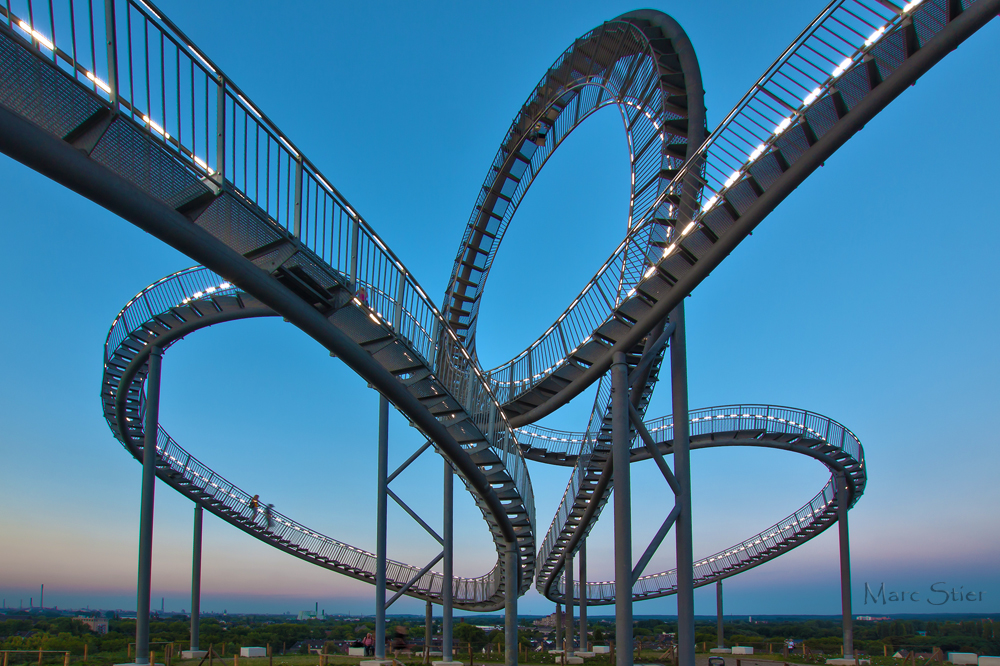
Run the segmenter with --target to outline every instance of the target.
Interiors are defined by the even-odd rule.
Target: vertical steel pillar
[[[836,476],[838,521],[840,544],[840,562],[844,658],[853,659],[853,630],[850,557],[848,516],[849,493],[847,487],[846,476],[839,472]]]
[[[144,421],[143,457],[138,564],[136,643],[135,664],[149,664],[149,635],[152,549],[153,545],[153,522],[155,479],[156,446],[158,430],[158,420],[162,351],[161,347],[153,346],[149,354]]]
[[[674,430],[673,446],[675,467],[674,472],[679,489],[675,500],[680,510],[675,524],[676,542],[678,625],[678,666],[695,666],[695,641],[693,585],[693,553],[690,462],[685,323],[684,318],[684,304],[683,299],[670,314],[669,319],[675,326],[670,345],[672,399]]]
[[[627,367],[624,352],[615,352],[611,366],[612,388],[612,452],[614,495],[615,586],[616,646],[616,666],[631,666],[633,657],[632,581],[631,487],[630,482],[630,435],[628,403]]]
[[[519,554],[517,542],[508,542],[505,557],[505,666],[518,666],[518,619],[517,604],[519,588]]]
[[[453,491],[454,473],[449,462],[444,459],[443,500],[443,544],[444,556],[443,560],[442,621],[442,660],[446,662],[452,661],[453,655]]]
[[[560,651],[563,647],[562,640],[563,635],[562,610],[561,604],[557,603],[555,613],[556,617],[555,620],[556,624],[555,629],[555,637],[556,649]]]
[[[202,547],[203,507],[196,503],[194,511],[193,545],[192,566],[192,589],[190,631],[190,651],[199,650],[200,638],[200,591],[201,581]]]
[[[425,652],[429,660],[433,633],[432,604],[430,600],[426,600],[425,617]]]
[[[378,423],[378,479],[377,502],[376,589],[376,614],[375,657],[379,659],[385,659],[385,634],[386,630],[385,615],[386,571],[387,507],[388,445],[388,399],[380,393]]]
[[[717,648],[724,648],[724,635],[723,612],[723,584],[722,580],[718,580],[716,586],[717,590]]]
[[[574,608],[575,588],[573,571],[574,565],[574,559],[572,555],[567,555],[564,566],[566,587],[565,591],[566,621],[565,625],[566,629],[566,655],[571,657],[574,653]]]
[[[585,652],[589,650],[588,640],[587,599],[587,570],[586,547],[586,539],[584,539],[578,551],[579,563],[579,585],[580,589],[579,602],[579,641],[580,649]]]

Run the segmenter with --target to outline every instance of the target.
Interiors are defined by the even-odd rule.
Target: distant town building
[[[537,627],[556,627],[556,615],[557,614],[553,613],[545,617],[534,620],[533,625]]]
[[[314,620],[321,619],[321,620],[326,618],[325,611],[305,610],[307,611],[300,611],[297,616],[297,620]]]
[[[73,619],[78,620],[89,627],[91,631],[100,634],[107,634],[109,630],[109,624],[107,618],[95,616],[78,616]]]

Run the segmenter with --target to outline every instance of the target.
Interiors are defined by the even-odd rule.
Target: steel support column
[[[517,542],[508,542],[505,557],[505,568],[504,572],[505,582],[505,666],[518,666],[518,616],[517,605],[519,586],[519,554]]]
[[[560,603],[556,603],[555,618],[556,625],[555,626],[555,639],[556,649],[562,649],[563,626],[562,625],[562,607]]]
[[[378,427],[378,476],[377,499],[376,585],[375,604],[376,615],[375,640],[375,659],[385,659],[385,635],[386,627],[385,620],[387,513],[388,441],[388,399],[380,393],[379,402]]]
[[[632,581],[631,506],[630,467],[630,434],[628,408],[628,389],[627,378],[628,370],[624,352],[615,352],[611,363],[612,391],[612,451],[614,494],[615,590],[616,644],[616,666],[631,666],[633,659]]]
[[[723,612],[723,581],[719,580],[716,585],[717,599],[717,648],[724,648],[724,635]]]
[[[853,631],[849,532],[848,518],[849,496],[846,479],[844,473],[838,473],[836,477],[838,525],[839,531],[841,587],[844,658],[853,659]]]
[[[586,539],[581,544],[578,551],[579,563],[579,585],[580,589],[579,602],[579,641],[580,649],[585,652],[589,651],[588,638],[587,599],[587,570]]]
[[[158,429],[158,417],[162,352],[161,347],[155,346],[150,351],[147,373],[144,423],[143,458],[140,515],[137,598],[136,645],[135,664],[149,664],[149,626],[151,586],[151,568],[153,541],[153,524],[156,448]]]
[[[199,650],[200,614],[200,597],[202,554],[203,510],[202,505],[196,503],[194,511],[192,570],[192,589],[190,629],[190,651]]]
[[[443,561],[442,618],[442,660],[448,662],[452,661],[453,655],[453,524],[454,472],[449,462],[444,460],[443,497],[443,526],[442,530],[444,557]]]
[[[684,317],[684,303],[682,299],[669,316],[670,322],[676,325],[671,341],[670,348],[673,427],[674,474],[679,491],[676,495],[676,501],[679,511],[675,525],[676,547],[678,621],[678,666],[695,666],[695,642],[693,584],[693,558],[690,457],[686,351],[686,335]]]
[[[565,648],[567,656],[572,656],[574,652],[574,604],[575,590],[573,570],[574,564],[574,556],[568,555],[565,559],[565,577],[566,585],[565,602],[566,610],[565,617],[566,641]]]
[[[424,663],[429,662],[433,631],[433,625],[432,602],[427,599],[425,610],[425,658]]]

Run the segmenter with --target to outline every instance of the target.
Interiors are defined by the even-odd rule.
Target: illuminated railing
[[[787,407],[764,405],[729,405],[689,411],[689,437],[747,432],[796,435],[810,442],[821,442],[829,447],[817,455],[841,466],[858,467],[853,473],[860,482],[853,496],[857,500],[864,488],[865,473],[863,447],[854,433],[836,421],[816,413]],[[831,504],[836,497],[832,479],[816,496],[788,517],[754,536],[721,552],[695,562],[695,583],[715,580],[719,574],[774,555],[776,551],[770,549],[782,547],[807,528],[820,521],[828,522],[835,515]],[[581,484],[570,482],[538,557],[539,585],[543,584],[542,573],[564,530]],[[632,593],[637,598],[667,594],[676,589],[676,569],[639,577]],[[644,422],[656,442],[670,442],[673,438],[673,423],[671,415]],[[611,603],[614,598],[614,582],[588,582],[587,597],[597,603]],[[535,445],[555,441],[554,449],[561,450],[563,440],[582,440],[584,434],[547,430],[548,439],[539,439]],[[559,577],[552,586],[561,595],[565,588],[565,577]],[[582,479],[585,465],[576,465],[573,479]],[[761,446],[767,446],[767,440],[761,440]]]
[[[27,0],[0,0],[0,26],[25,42],[38,55],[104,101],[117,116],[129,120],[209,188],[221,188],[247,206],[277,238],[286,238],[330,280],[356,293],[366,290],[368,316],[404,341],[442,382],[470,415],[508,471],[534,529],[533,495],[526,466],[510,427],[483,374],[461,346],[435,306],[402,263],[316,167],[255,103],[150,2],[139,0],[107,0],[97,3],[62,0],[40,3]],[[130,315],[125,313],[119,334],[128,328]]]
[[[817,495],[792,514],[756,535],[733,546],[694,563],[694,582],[696,586],[710,583],[735,571],[774,557],[800,543],[798,537],[809,529],[829,526],[836,519],[835,490],[832,477]],[[677,587],[677,569],[639,577],[632,588],[632,597],[636,600],[675,593]],[[614,603],[615,591],[614,581],[588,581],[584,591],[590,605],[597,605]],[[565,595],[565,578],[560,576],[551,587],[560,595]],[[573,587],[577,599],[581,593],[581,584],[577,580]]]
[[[445,314],[468,326],[469,347],[474,346],[476,324],[485,284],[502,237],[528,189],[564,139],[597,110],[615,103],[623,115],[630,158],[631,184],[627,228],[631,230],[634,216],[647,210],[669,181],[662,178],[663,169],[678,169],[684,160],[664,152],[663,143],[684,144],[687,138],[667,123],[682,119],[681,110],[668,104],[662,87],[657,57],[643,29],[625,19],[606,22],[578,38],[561,54],[543,76],[513,120],[488,171],[466,229],[452,273]],[[646,248],[632,245],[618,258],[615,273],[601,285],[613,302],[619,298],[622,283],[633,284],[641,275]],[[592,329],[572,332],[570,336],[587,335]],[[536,363],[535,371],[547,367]],[[636,273],[623,279],[621,273]]]
[[[258,538],[277,545],[302,549],[304,557],[348,574],[374,579],[376,558],[374,554],[321,534],[276,511],[259,506],[254,510],[250,506],[251,495],[205,465],[182,447],[160,425],[158,429],[157,452],[162,463],[184,478],[194,490],[203,492],[218,504],[213,506],[253,532]],[[110,387],[117,387],[117,379],[107,374],[120,361],[120,352],[124,343],[141,344],[130,335],[145,329],[158,317],[174,308],[194,303],[205,305],[214,297],[238,295],[244,293],[205,267],[192,267],[163,278],[136,295],[117,316],[108,335],[105,348],[105,383]],[[499,563],[484,576],[474,578],[454,577],[454,593],[456,603],[462,605],[486,602],[498,587],[503,575]],[[390,586],[402,587],[420,571],[419,567],[389,560],[387,574]],[[413,584],[413,592],[439,597],[442,587],[442,574],[429,571]],[[112,402],[105,402],[105,416],[115,434],[121,438]],[[144,374],[133,380],[133,395],[140,395]],[[133,444],[127,449],[141,461],[141,449]],[[186,487],[181,492],[194,493]]]
[[[801,122],[803,114],[836,91],[835,86],[858,66],[867,66],[863,59],[899,30],[905,21],[917,17],[926,0],[915,0],[900,7],[898,14],[877,0],[835,0],[786,49],[703,144],[696,158],[683,167],[648,210],[636,213],[639,222],[573,302],[529,348],[510,361],[488,372],[501,402],[510,402],[564,365],[575,350],[589,342],[595,330],[608,321],[621,301],[632,297],[641,281],[652,276],[656,265],[677,254],[679,246],[721,205],[724,196],[745,181],[749,169],[775,150],[775,144]],[[628,247],[641,246],[649,250],[644,269],[632,284],[623,284],[624,299],[616,298],[618,292],[610,288],[621,276],[620,268]],[[691,177],[703,185],[692,207],[685,204],[680,187]],[[660,237],[664,227],[652,221],[690,219],[683,229],[674,229],[670,236]]]

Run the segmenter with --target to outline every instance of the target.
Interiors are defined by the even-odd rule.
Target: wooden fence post
[[[269,666],[273,666],[273,659],[271,647],[270,643],[268,643],[267,646],[267,653]]]

